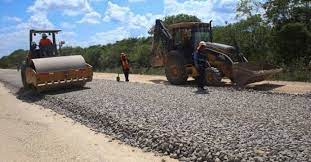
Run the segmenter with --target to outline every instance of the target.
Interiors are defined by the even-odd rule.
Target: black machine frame
[[[31,29],[29,33],[29,48],[32,53],[33,51],[32,52],[33,48],[32,46],[33,46],[32,42],[33,44],[33,37],[37,35],[35,34],[41,34],[46,33],[44,34],[52,35],[52,41],[53,51],[54,51],[56,56],[60,55],[59,54],[57,48],[56,37],[56,33],[57,35],[60,31],[61,33],[61,30],[39,30]]]

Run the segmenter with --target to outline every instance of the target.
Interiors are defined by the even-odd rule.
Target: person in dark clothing
[[[120,60],[122,67],[123,72],[125,77],[125,81],[128,82],[129,82],[129,72],[130,68],[129,67],[129,63],[127,55],[125,53],[121,53],[120,58]]]
[[[199,45],[194,53],[194,63],[197,70],[199,74],[198,78],[197,79],[198,91],[206,91],[206,89],[204,89],[206,79],[205,77],[206,73],[205,69],[207,68],[207,56],[206,56],[202,54],[202,50],[205,49],[206,45],[207,44],[203,41],[202,40],[199,44]]]

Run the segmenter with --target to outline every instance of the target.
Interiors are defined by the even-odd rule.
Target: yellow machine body
[[[45,58],[32,59],[30,62],[30,66],[26,67],[25,72],[25,78],[26,84],[35,89],[39,91],[44,91],[56,87],[61,87],[74,85],[75,86],[84,86],[86,82],[92,81],[93,73],[92,66],[88,64],[84,61],[83,57],[79,55],[74,56],[65,56]]]

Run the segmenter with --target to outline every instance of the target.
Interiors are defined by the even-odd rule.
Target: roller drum
[[[65,56],[57,57],[43,58],[33,59],[31,60],[33,65],[35,69],[34,70],[38,73],[55,72],[62,71],[66,71],[72,69],[81,69],[85,68],[86,64],[85,60],[84,59],[81,55],[76,55],[72,56]]]

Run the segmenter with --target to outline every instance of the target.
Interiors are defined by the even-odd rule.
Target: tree
[[[183,14],[177,14],[179,15],[166,16],[163,21],[164,21],[165,26],[166,25],[169,25],[181,22],[201,22],[201,20],[195,16],[191,15]]]
[[[269,44],[271,29],[264,22],[260,15],[255,15],[250,17],[249,16],[246,20],[242,20],[236,23],[230,24],[226,26],[218,26],[214,27],[214,38],[215,42],[232,45],[234,46],[238,46],[241,52],[251,61],[262,61],[269,60],[271,56],[270,57],[271,52]]]
[[[275,46],[276,51],[281,59],[281,61],[288,65],[289,65],[298,60],[303,59],[303,62],[309,62],[311,58],[311,45],[310,41],[311,25],[311,15],[310,0],[268,0],[264,5],[266,12],[266,17],[269,22],[273,24],[273,34],[274,38]]]
[[[99,45],[95,45],[97,46],[91,46],[86,49],[86,53],[83,55],[86,61],[86,62],[90,63],[93,67],[94,69],[98,69],[100,68],[99,66],[100,64],[99,59],[102,53],[101,52],[101,46]]]
[[[306,65],[311,58],[311,32],[307,30],[307,27],[302,23],[289,23],[285,25],[281,27],[280,31],[277,32],[278,48],[279,46],[278,51],[281,55],[283,60],[286,64],[289,64],[295,61],[297,61],[301,59],[305,60]]]
[[[201,22],[201,21],[198,17],[191,15],[183,14],[179,14],[177,15],[173,15],[164,17],[163,19],[163,23],[167,26],[171,25],[172,24],[183,22]],[[150,28],[148,33],[151,34],[153,34],[154,26]]]
[[[270,22],[274,25],[279,29],[281,28],[283,24],[290,23],[300,22],[306,24],[310,30],[311,14],[311,10],[310,5],[311,7],[311,1],[309,0],[269,0],[264,4],[264,8],[266,11],[266,16]]]
[[[2,57],[0,60],[0,68],[16,68],[16,66],[22,63],[25,59],[28,52],[28,51],[21,49],[19,49],[14,51],[8,56]]]
[[[237,18],[242,16],[251,17],[254,15],[258,14],[259,10],[262,9],[263,4],[259,1],[257,0],[239,0],[239,1],[237,5],[236,12],[236,16]]]

